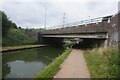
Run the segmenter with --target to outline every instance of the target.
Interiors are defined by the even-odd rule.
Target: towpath
[[[88,70],[86,64],[83,54],[83,51],[79,49],[73,49],[66,60],[62,63],[60,67],[62,68],[58,71],[58,73],[53,77],[56,78],[90,78]]]

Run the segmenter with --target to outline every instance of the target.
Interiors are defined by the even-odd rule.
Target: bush
[[[10,29],[9,34],[8,33],[5,37],[4,35],[2,41],[2,46],[8,46],[21,45],[34,44],[38,41],[34,39],[25,34],[25,31],[21,29],[12,29],[14,28]]]
[[[88,67],[90,74],[92,78],[117,78],[119,77],[118,72],[118,50],[117,48],[109,47],[107,49],[101,48],[103,49],[94,48],[96,49],[90,50],[85,51],[85,54],[84,54]]]

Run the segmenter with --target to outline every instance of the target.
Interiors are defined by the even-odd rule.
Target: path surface
[[[90,78],[89,73],[87,69],[86,63],[84,58],[82,50],[78,49],[73,49],[72,51],[66,60],[61,64],[61,68],[58,72],[54,77],[57,78]]]

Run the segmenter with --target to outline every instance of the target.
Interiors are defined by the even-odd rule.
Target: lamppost
[[[44,25],[44,29],[46,29],[46,18],[47,8],[45,8],[45,18]]]

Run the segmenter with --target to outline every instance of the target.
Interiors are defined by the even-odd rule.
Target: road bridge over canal
[[[118,42],[118,19],[120,15],[120,12],[119,12],[113,15],[102,17],[92,19],[88,20],[80,21],[81,22],[76,22],[68,24],[60,25],[61,26],[52,27],[41,32],[39,32],[38,37],[40,43],[45,44],[62,44],[64,38],[76,38],[83,39],[86,44],[91,44],[89,43],[96,44],[96,43],[101,46],[105,46],[109,43],[114,44],[117,42]]]

